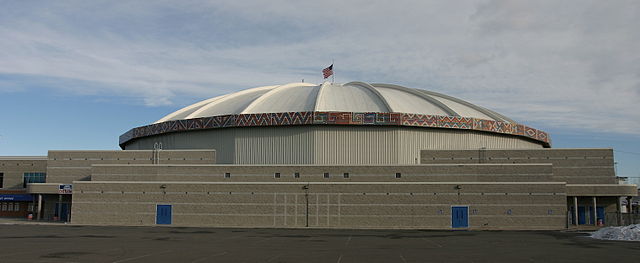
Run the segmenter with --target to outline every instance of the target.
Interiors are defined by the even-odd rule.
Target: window
[[[395,176],[395,178],[401,178],[401,173],[396,173]]]
[[[344,173],[343,176],[346,180],[347,179],[349,178],[349,173]]]
[[[294,174],[294,178],[300,178],[300,173],[299,172],[295,172]]]
[[[7,203],[2,203],[2,206],[1,211],[7,211]]]
[[[224,178],[230,178],[231,176],[231,174],[229,173],[225,173],[224,176]]]
[[[14,202],[14,211],[20,211],[20,203],[16,202],[15,204]]]
[[[45,183],[46,181],[46,173],[36,172],[31,172],[27,173],[24,173],[23,180],[23,188],[26,188],[28,183]]]
[[[328,173],[324,173],[323,177],[324,175],[324,178],[330,178],[330,174]]]
[[[0,173],[0,188],[3,188],[3,173]]]
[[[279,173],[274,173],[274,178],[278,179],[279,177],[280,179],[281,174]]]

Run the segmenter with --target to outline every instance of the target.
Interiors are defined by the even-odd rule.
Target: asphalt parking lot
[[[542,231],[430,231],[408,230],[337,230],[315,229],[241,229],[207,228],[145,227],[112,227],[57,225],[0,225],[0,262],[228,262],[640,262],[640,242],[601,241],[588,238],[585,233]]]

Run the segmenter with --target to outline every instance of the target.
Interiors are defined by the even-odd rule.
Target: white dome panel
[[[188,116],[188,118],[196,118],[232,114],[239,114],[256,99],[268,92],[272,87],[268,88],[260,88],[252,89],[230,94],[205,106],[202,107]]]
[[[339,85],[326,83],[325,85],[322,85],[316,108],[316,111],[332,111],[355,112],[387,112],[389,111],[380,97],[370,90],[364,87],[353,85]]]
[[[494,119],[489,116],[473,108],[472,108],[451,100],[437,96],[431,96],[434,98],[438,100],[449,107],[460,115],[463,116],[468,117],[472,117],[482,119]]]
[[[259,87],[205,100],[179,110],[162,118],[155,123],[173,120],[197,118],[233,114],[254,114],[261,113],[322,111],[337,112],[388,112],[411,113],[431,115],[471,117],[481,119],[512,122],[509,118],[494,112],[453,97],[425,90],[413,89],[391,84],[370,84],[362,82],[351,82],[344,84],[330,83],[326,82],[320,85],[305,83],[292,83],[284,85]]]
[[[243,114],[260,113],[293,112],[298,112],[313,111],[314,109],[316,95],[319,89],[319,86],[311,84],[299,83],[293,84],[283,85],[273,89],[259,98],[253,101],[252,104],[242,111]]]
[[[424,99],[413,94],[407,93],[407,92],[390,88],[376,87],[377,90],[386,98],[388,103],[394,112],[412,113],[421,114],[442,115],[446,116],[449,115],[443,109],[436,105]]]
[[[224,97],[226,95],[220,96],[205,100],[186,107],[173,113],[168,115],[157,121],[154,123],[159,123],[167,121],[174,120],[185,119],[191,114],[202,107],[208,104]]]

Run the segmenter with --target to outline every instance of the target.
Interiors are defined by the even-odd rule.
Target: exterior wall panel
[[[503,163],[507,164],[534,163],[545,163],[553,165],[553,181],[564,182],[571,184],[618,184],[614,170],[613,149],[519,149],[507,150],[503,149],[497,150],[492,149],[480,150],[441,150],[437,151],[426,149],[421,152],[421,162],[422,164],[485,163],[498,164]]]
[[[291,127],[284,129],[277,127],[250,127],[235,130],[235,138],[228,138],[235,142],[235,154],[233,163],[238,164],[303,164],[313,163],[314,158],[313,143],[315,135],[313,131],[303,127]]]
[[[32,173],[37,172],[42,173],[46,172],[47,161],[45,156],[40,156],[36,157],[0,157],[0,173],[3,173],[2,184],[1,190],[13,190],[24,189],[23,186],[24,173]]]
[[[186,133],[170,133],[162,135],[146,137],[136,141],[128,145],[124,150],[154,150],[154,143],[162,143],[163,150],[207,149],[216,149],[216,163],[233,163],[235,159],[235,145],[234,141],[236,129],[217,129],[213,135],[208,131],[193,131]]]
[[[47,178],[45,182],[50,183],[70,184],[74,181],[86,181],[91,180],[91,165],[98,164],[117,164],[124,165],[153,164],[154,151],[144,150],[112,151],[114,150],[96,151],[64,151],[49,151],[46,163]],[[157,157],[160,164],[212,164],[216,163],[216,152],[212,150],[188,150],[184,151],[164,150],[159,152]]]
[[[362,127],[358,126],[348,127],[332,127],[320,126],[315,129],[316,138],[314,146],[314,150],[316,153],[315,164],[398,164],[398,155],[397,151],[398,147],[397,138],[398,135],[393,128],[381,127]]]
[[[135,149],[153,149],[154,142],[162,142],[164,149],[215,149],[218,154],[218,163],[256,164],[416,164],[420,159],[420,150],[429,149],[447,149],[451,150],[484,148],[491,149],[542,149],[540,144],[515,136],[468,130],[364,125],[359,126],[303,125],[305,126],[263,127],[245,127],[179,132],[140,138],[126,145],[126,150]]]

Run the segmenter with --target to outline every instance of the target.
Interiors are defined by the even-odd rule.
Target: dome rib
[[[451,116],[460,116],[459,114],[441,102],[431,97],[421,93],[413,89],[410,89],[402,86],[390,84],[372,83],[371,85],[374,87],[388,88],[403,91],[419,97],[438,107]]]
[[[325,82],[320,85],[318,90],[316,94],[316,98],[314,106],[314,111],[318,111],[319,101],[322,99],[323,95],[323,90],[328,84],[328,82]]]
[[[516,123],[516,121],[507,117],[506,116],[494,111],[490,109],[489,109],[479,106],[476,105],[476,106],[494,114],[498,116],[504,121],[510,122],[512,123]]]
[[[205,106],[209,103],[211,103],[217,100],[221,99],[228,95],[224,95],[220,96],[208,99],[202,101],[183,108],[172,113],[160,119],[153,123],[159,123],[171,120],[182,114],[186,112],[190,112],[186,115],[185,118],[195,111],[196,111],[200,108]],[[192,110],[191,112],[188,111]]]
[[[387,108],[387,112],[394,112],[392,108],[389,104],[385,97],[377,90],[371,85],[364,82],[355,81],[344,84],[345,85],[359,86],[367,89],[376,95],[379,99],[385,106]]]
[[[197,116],[201,113],[227,100],[253,92],[266,89],[272,89],[278,86],[261,86],[263,87],[251,88],[253,89],[248,89],[234,93],[232,93],[210,103],[201,107],[186,117],[184,118],[186,119],[202,117],[204,116]],[[235,112],[236,115],[239,112]]]
[[[460,99],[454,97],[439,93],[425,90],[419,90],[419,92],[420,92],[434,96],[442,97],[443,98],[454,101],[465,106],[469,107],[486,115],[498,121],[505,121],[513,123],[515,123],[515,121],[502,115],[495,112],[476,105]]]
[[[292,88],[302,86],[315,86],[315,85],[307,83],[288,83],[290,84],[281,85],[277,86],[269,91],[263,94],[259,97],[254,100],[242,110],[239,114],[245,114],[250,113],[250,110],[254,108],[262,102],[264,101],[275,94],[284,89]]]

